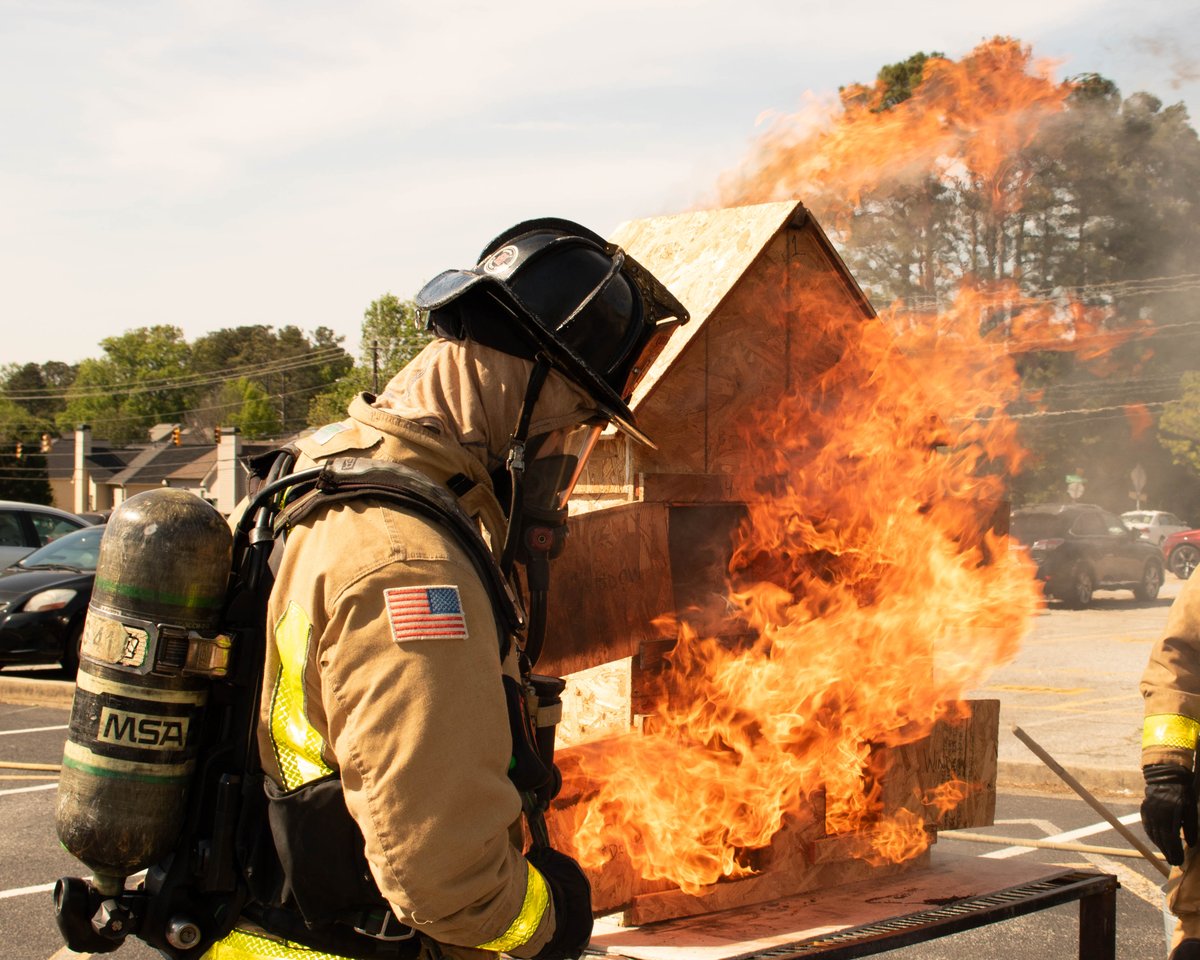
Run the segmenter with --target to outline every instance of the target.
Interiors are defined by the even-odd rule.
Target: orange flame
[[[1131,334],[1110,332],[1105,310],[1023,296],[1014,281],[963,285],[948,310],[922,315],[893,307],[874,322],[847,315],[846,305],[821,305],[812,289],[793,291],[794,303],[763,302],[762,308],[804,317],[804,336],[821,345],[822,361],[809,379],[746,422],[747,516],[737,529],[727,585],[732,627],[704,637],[682,622],[662,688],[643,731],[573,755],[565,774],[574,853],[586,867],[600,867],[620,850],[640,877],[694,891],[720,880],[755,874],[772,839],[788,828],[810,838],[838,838],[848,853],[873,862],[903,862],[927,849],[931,824],[978,788],[957,778],[896,805],[886,798],[889,752],[927,736],[938,721],[964,717],[962,697],[1013,655],[1040,598],[1031,569],[991,528],[994,511],[1005,502],[1005,480],[1025,458],[1004,407],[1020,398],[1015,356],[1026,350],[1069,349],[1098,357]],[[812,113],[774,119],[747,163],[720,184],[725,205],[822,194],[846,214],[880,183],[919,177],[966,178],[986,189],[998,217],[1018,207],[1029,174],[1010,161],[1063,106],[1069,90],[1013,40],[986,42],[959,62],[932,60],[911,100],[880,111],[881,86],[844,91],[838,110],[814,123]],[[736,632],[752,639],[732,645]]]
[[[755,871],[752,851],[765,847],[787,820],[813,820],[824,806],[817,834],[856,836],[848,852],[873,861],[903,861],[929,844],[923,819],[904,808],[885,816],[874,748],[909,744],[927,735],[937,720],[962,714],[958,701],[997,664],[1011,657],[1039,596],[1028,569],[986,525],[988,510],[1003,499],[1002,475],[985,468],[997,458],[1017,457],[1012,421],[993,414],[1018,388],[1004,345],[979,333],[979,296],[967,291],[937,325],[907,325],[901,317],[855,324],[834,313],[824,334],[840,339],[837,361],[747,425],[746,442],[758,458],[754,474],[771,495],[751,500],[730,562],[730,603],[755,642],[739,649],[680,625],[667,682],[643,735],[616,740],[587,755],[573,775],[589,783],[586,810],[577,826],[574,843],[584,866],[601,866],[613,847],[625,849],[642,878],[669,880],[687,890]],[[911,367],[907,355],[936,358],[936,365]],[[953,447],[932,446],[952,425]],[[946,425],[930,424],[931,409]]]
[[[885,91],[881,82],[872,87],[855,85],[842,91],[839,105],[822,115],[812,104],[803,112],[776,118],[741,168],[720,183],[721,203],[728,206],[817,194],[831,190],[851,210],[865,194],[885,180],[896,182],[930,176],[973,177],[988,185],[996,212],[1007,211],[1017,202],[1030,174],[1011,164],[1020,149],[1029,144],[1046,118],[1061,111],[1071,87],[1051,80],[1051,61],[1032,61],[1028,49],[1015,41],[999,39],[983,44],[959,62],[936,58],[926,62],[924,79],[911,98],[883,111],[879,108]]]

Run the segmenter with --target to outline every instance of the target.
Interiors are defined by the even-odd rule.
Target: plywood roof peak
[[[690,322],[678,328],[633,393],[632,407],[636,409],[700,330],[773,237],[787,225],[808,216],[803,205],[793,200],[747,206],[701,210],[622,223],[610,237],[662,281],[690,312]]]

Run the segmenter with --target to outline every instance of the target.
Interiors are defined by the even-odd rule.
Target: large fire
[[[642,878],[668,881],[687,891],[756,872],[756,856],[786,824],[823,814],[825,834],[847,838],[856,857],[896,863],[921,853],[929,843],[924,821],[911,807],[886,815],[881,794],[888,750],[924,738],[938,721],[964,715],[963,697],[1014,654],[1040,597],[1029,568],[989,526],[992,511],[1006,500],[1005,480],[1023,459],[1013,422],[1003,414],[1020,392],[1013,356],[1022,348],[1064,347],[1099,328],[1100,317],[1026,302],[1011,285],[964,285],[950,307],[935,315],[892,309],[867,322],[813,304],[811,290],[796,291],[797,304],[772,305],[804,316],[806,338],[823,343],[827,361],[793,392],[745,425],[760,487],[735,535],[728,579],[729,614],[755,639],[741,646],[697,634],[680,621],[666,682],[644,731],[581,753],[568,769],[567,793],[584,799],[574,810],[574,852],[586,866],[598,867],[620,848]],[[932,60],[914,97],[887,111],[876,111],[878,91],[860,88],[845,93],[835,114],[814,128],[809,116],[778,119],[760,140],[750,161],[721,185],[727,205],[834,192],[851,208],[885,176],[967,176],[986,184],[999,213],[1019,205],[1023,177],[1006,162],[1062,104],[1068,91],[1013,43],[996,41],[959,63]],[[952,779],[917,800],[936,812],[951,808],[977,786]]]

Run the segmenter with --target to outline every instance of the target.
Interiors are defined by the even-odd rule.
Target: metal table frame
[[[926,910],[845,929],[835,933],[779,946],[744,955],[739,960],[789,960],[816,956],[827,960],[849,960],[924,942],[1079,900],[1079,960],[1116,960],[1116,892],[1119,886],[1115,876],[1087,871],[1067,871],[988,894],[963,898]]]

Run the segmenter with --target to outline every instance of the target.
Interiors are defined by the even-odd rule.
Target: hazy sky
[[[309,0],[94,0],[0,0],[0,309],[4,333],[0,363],[79,359],[100,354],[99,339],[139,325],[175,323],[191,338],[220,327],[257,323],[332,327],[355,351],[363,308],[385,291],[409,298],[431,274],[470,263],[487,240],[519,219],[565,215],[606,234],[624,220],[702,206],[720,174],[742,158],[763,111],[792,112],[807,95],[832,96],[840,84],[871,80],[879,67],[924,49],[958,57],[993,34],[1012,35],[1058,63],[1057,77],[1095,70],[1115,80],[1126,95],[1140,88],[1200,110],[1200,4],[1193,0],[1047,0],[882,2],[610,0],[602,4],[562,2],[316,3]]]

